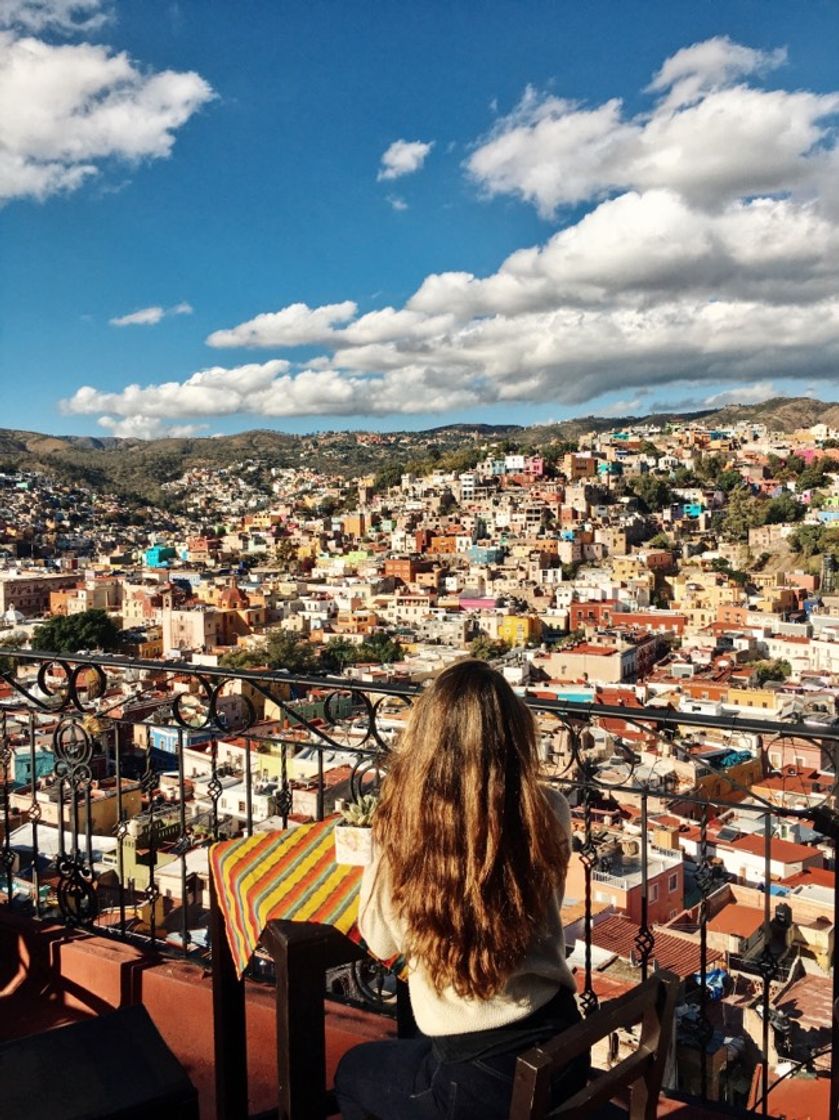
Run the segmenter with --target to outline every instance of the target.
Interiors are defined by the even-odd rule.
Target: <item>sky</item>
[[[257,427],[299,432],[327,429],[416,429],[456,422],[532,424],[586,414],[621,416],[804,394],[835,401],[839,368],[839,5],[832,0],[422,0],[0,0],[0,426],[56,433],[142,437],[228,433]]]

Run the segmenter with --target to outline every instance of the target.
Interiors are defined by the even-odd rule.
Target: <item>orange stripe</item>
[[[225,884],[227,894],[235,903],[243,924],[252,925],[248,920],[254,909],[254,898],[262,892],[267,884],[274,878],[281,878],[288,867],[300,855],[300,849],[311,845],[315,851],[322,840],[316,837],[313,844],[313,827],[303,826],[292,832],[281,834],[281,843],[277,843],[277,834],[273,834],[273,842],[276,846],[272,858],[257,860],[253,858],[253,853],[246,853],[246,862],[235,865],[236,875],[227,878]],[[262,855],[265,846],[259,845],[254,847],[254,853]],[[253,941],[254,946],[262,930],[257,930]]]
[[[360,881],[360,875],[357,877],[347,874],[332,893],[314,913],[307,919],[314,922],[319,922],[329,915],[357,889]]]
[[[244,892],[234,888],[240,868],[254,861],[255,857],[264,858],[264,853],[277,843],[277,836],[268,832],[264,838],[260,837],[256,843],[251,843],[253,838],[249,838],[248,843],[243,845],[241,840],[229,841],[228,850],[220,853],[217,861],[216,886],[220,906],[224,912],[226,925],[234,930],[241,947],[237,955],[240,959],[246,952],[247,946],[245,931],[246,922]]]
[[[306,876],[312,859],[319,850],[324,838],[313,834],[313,828],[295,829],[295,840],[283,845],[281,858],[269,861],[267,866],[257,878],[240,880],[231,890],[246,908],[243,925],[245,932],[245,951],[242,956],[246,962],[257,943],[267,920],[260,917],[282,903],[289,889]],[[299,865],[291,871],[291,866],[299,860]],[[255,875],[258,869],[254,868],[251,876]]]
[[[248,931],[249,925],[246,910],[246,893],[244,886],[248,866],[264,859],[271,849],[280,850],[277,834],[268,833],[265,838],[260,837],[254,844],[253,839],[231,841],[229,851],[222,854],[220,875],[217,882],[220,904],[225,912],[226,923],[234,928],[240,948],[237,956],[241,971],[244,966],[241,959],[250,957]],[[273,862],[270,858],[266,861],[270,867]]]
[[[285,914],[311,889],[312,883],[329,864],[334,862],[334,854],[330,847],[318,857],[315,864],[309,867],[294,881],[288,883],[286,888],[276,895],[272,895],[267,910],[266,922],[273,917],[280,917],[283,915],[274,913],[275,909],[281,904]]]

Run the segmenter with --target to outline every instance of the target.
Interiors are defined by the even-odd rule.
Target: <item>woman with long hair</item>
[[[574,981],[566,963],[560,909],[570,851],[570,811],[564,797],[539,782],[535,720],[501,674],[482,661],[467,660],[450,665],[417,699],[393,755],[373,824],[375,856],[362,879],[359,918],[360,931],[372,952],[384,960],[401,953],[407,961],[410,998],[420,1037],[361,1044],[344,1055],[336,1075],[336,1091],[344,1120],[472,1120],[502,1120],[509,1110],[515,1061],[518,1054],[579,1021]],[[567,1098],[586,1082],[588,1060],[573,1062],[553,1084],[554,1102]]]

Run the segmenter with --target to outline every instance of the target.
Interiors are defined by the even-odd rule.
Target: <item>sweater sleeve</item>
[[[572,833],[571,814],[569,805],[564,795],[554,788],[549,786],[542,786],[545,794],[558,819],[559,825],[569,842],[572,840]]]
[[[365,867],[360,885],[358,926],[362,936],[371,952],[381,960],[387,960],[401,952],[403,947],[400,927],[391,905],[389,878],[378,855],[374,855],[373,862]]]

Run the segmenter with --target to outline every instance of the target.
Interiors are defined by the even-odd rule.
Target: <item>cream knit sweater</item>
[[[409,959],[409,989],[413,1011],[418,1026],[425,1035],[451,1035],[500,1027],[524,1018],[548,1002],[562,985],[575,992],[575,983],[565,959],[565,939],[560,915],[561,897],[557,893],[550,902],[545,929],[536,937],[521,964],[509,978],[504,988],[489,1000],[459,997],[450,987],[438,995],[422,966]],[[385,866],[374,855],[374,862],[364,869],[360,891],[359,927],[366,943],[376,956],[387,959],[403,951],[406,943],[406,928],[394,911],[390,898],[389,877]],[[571,838],[570,809],[564,796],[546,787],[545,792],[556,813],[558,826]]]

